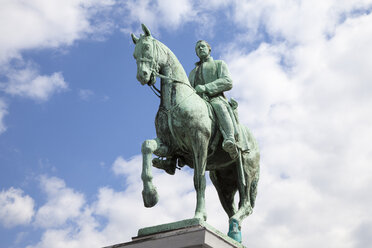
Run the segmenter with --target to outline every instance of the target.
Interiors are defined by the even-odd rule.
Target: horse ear
[[[134,44],[136,44],[138,42],[139,38],[137,38],[132,32],[131,36]]]
[[[150,31],[146,26],[147,25],[141,24],[143,30],[146,36],[151,36],[151,32]]]

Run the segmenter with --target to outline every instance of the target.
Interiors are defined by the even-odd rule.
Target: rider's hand
[[[206,92],[206,88],[205,85],[197,85],[195,88],[196,92],[198,93],[202,93]]]

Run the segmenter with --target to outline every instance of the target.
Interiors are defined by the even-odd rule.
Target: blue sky
[[[243,243],[249,247],[367,247],[372,241],[372,219],[369,213],[372,202],[369,196],[372,186],[372,150],[370,144],[372,137],[372,61],[372,13],[372,0],[342,1],[284,1],[156,0],[102,1],[84,0],[66,1],[48,0],[17,1],[5,0],[0,3],[0,247],[17,248],[100,247],[131,240],[139,228],[193,217],[195,202],[191,170],[178,171],[173,177],[154,169],[154,180],[160,195],[160,202],[153,209],[144,209],[141,197],[141,165],[140,148],[143,141],[155,137],[154,119],[159,102],[147,86],[141,86],[136,79],[136,64],[132,55],[134,47],[129,33],[141,34],[140,23],[146,23],[153,35],[173,50],[188,74],[197,60],[194,50],[196,40],[205,39],[212,45],[212,57],[226,61],[232,76],[234,87],[227,95],[239,100],[239,113],[241,121],[251,128],[261,147],[261,177],[255,211],[243,224]],[[223,211],[213,186],[209,183],[207,187],[208,223],[227,233],[227,216]]]

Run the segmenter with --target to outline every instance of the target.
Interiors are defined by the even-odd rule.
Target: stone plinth
[[[145,228],[138,230],[138,236],[133,238],[131,242],[124,243],[106,247],[104,248],[244,248],[244,246],[214,228],[206,223],[196,219],[190,219],[182,221]]]

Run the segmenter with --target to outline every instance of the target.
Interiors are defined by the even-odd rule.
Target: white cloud
[[[23,96],[44,101],[48,99],[50,95],[68,87],[62,76],[61,72],[55,72],[50,75],[39,75],[38,71],[28,64],[24,62],[21,55],[23,51],[28,49],[57,48],[70,45],[75,41],[86,37],[92,35],[99,38],[101,33],[104,34],[109,32],[112,28],[106,12],[111,9],[115,2],[109,0],[105,1],[83,0],[76,1],[36,0],[24,2],[25,1],[11,1],[7,0],[2,2],[2,6],[0,12],[0,33],[4,34],[0,40],[0,71],[8,77],[8,82],[3,82],[2,87],[7,94]],[[17,59],[17,63],[22,65],[15,68],[14,63],[10,63],[12,59]]]
[[[58,47],[62,45],[71,45],[75,40],[83,38],[90,33],[96,31],[99,26],[100,22],[96,23],[97,25],[92,24],[90,19],[100,8],[101,12],[115,4],[111,1],[104,1],[82,0],[74,1],[70,0],[66,1],[51,0],[16,1],[6,0],[2,2],[2,7],[0,11],[0,33],[4,34],[0,40],[0,63],[5,62],[10,58],[26,49],[49,47]]]
[[[60,72],[53,73],[52,75],[39,75],[38,71],[30,66],[20,70],[16,70],[12,69],[7,73],[8,81],[0,84],[0,89],[1,89],[8,94],[18,96],[34,99],[32,100],[44,101],[48,100],[53,94],[66,90],[68,86]]]
[[[0,13],[0,33],[7,35],[2,35],[0,41],[0,66],[6,66],[11,59],[16,58],[21,58],[21,53],[27,49],[54,48],[71,45],[76,40],[85,38],[91,35],[99,37],[102,34],[110,33],[113,27],[107,11],[111,10],[116,3],[110,0],[101,1],[89,0],[69,0],[65,1],[51,0],[46,0],[18,1],[6,0],[2,2]]]
[[[251,124],[257,125],[264,120],[268,112],[273,108],[274,104],[284,108],[286,103],[293,101],[297,96],[297,85],[291,80],[290,76],[283,69],[280,64],[281,58],[285,52],[285,47],[279,46],[273,46],[262,42],[259,48],[249,54],[241,54],[238,50],[230,51],[226,56],[230,70],[234,80],[234,90],[228,93],[240,99],[239,103],[246,109],[250,111],[250,115],[242,115],[241,119],[245,121],[249,120]],[[282,119],[286,119],[287,116]]]
[[[198,16],[198,10],[196,1],[188,0],[173,1],[171,0],[158,0],[154,1],[148,0],[129,0],[124,4],[124,8],[126,12],[127,16],[125,22],[125,26],[122,30],[127,33],[134,32],[129,28],[132,24],[136,24],[135,28],[138,32],[139,28],[138,23],[142,23],[146,24],[150,28],[152,32],[158,33],[159,27],[165,28],[169,30],[173,30],[181,26],[187,22],[196,20]]]
[[[157,216],[156,225],[164,222],[168,222],[181,216],[185,218],[191,218],[194,212],[193,205],[194,200],[192,197],[193,191],[192,174],[186,171],[177,171],[175,176],[171,176],[157,169],[153,168],[153,184],[157,187],[159,195],[159,203],[152,209],[147,209],[143,207],[142,199],[141,195],[142,189],[141,173],[142,169],[142,160],[141,156],[136,156],[127,161],[121,157],[117,158],[113,165],[113,169],[116,175],[125,175],[126,187],[124,198],[127,198],[126,202],[131,205],[126,208],[129,212],[125,214],[126,218],[137,218],[137,221],[133,220],[133,223],[137,223],[138,227],[145,225],[149,218],[150,220],[153,213]],[[111,210],[112,206],[106,205],[110,201],[105,200],[101,200],[98,206],[100,212]],[[108,189],[101,189],[100,193],[100,197],[104,198],[107,197],[113,198],[114,193]],[[140,208],[141,214],[134,216],[135,211],[139,211]],[[113,206],[120,206],[120,204],[114,204]],[[115,211],[111,211],[110,213],[115,213]],[[116,217],[112,216],[113,220]]]
[[[105,235],[98,230],[99,224],[95,218],[98,217],[87,207],[81,211],[78,217],[73,219],[67,224],[62,227],[58,228],[49,228],[45,230],[41,238],[40,242],[34,245],[27,246],[27,248],[51,248],[49,247],[58,248],[80,248],[101,247],[106,246],[110,243],[107,239]]]
[[[141,196],[142,184],[140,177],[141,169],[141,156],[136,156],[128,161],[119,156],[115,161],[112,168],[115,174],[122,176],[123,175],[127,185],[124,191],[116,191],[109,187],[103,187],[98,190],[97,200],[91,204],[85,203],[78,209],[79,214],[74,214],[72,218],[64,218],[65,222],[59,221],[59,225],[40,225],[46,229],[38,243],[27,248],[67,247],[76,248],[101,247],[118,243],[129,241],[131,237],[136,236],[139,228],[170,222],[193,217],[195,206],[195,194],[192,180],[194,175],[187,170],[177,171],[175,176],[171,176],[154,168],[154,183],[157,187],[160,198],[158,204],[154,207],[149,209],[144,207]],[[227,230],[227,218],[219,204],[217,194],[210,183],[207,187],[207,207],[209,215],[209,222],[222,230]],[[55,178],[44,178],[47,184],[48,195],[59,195],[62,189],[71,193],[76,191],[67,187],[61,179]],[[49,204],[49,199],[47,205],[70,212],[64,204]],[[55,223],[55,214],[49,216],[48,222]],[[45,206],[39,209],[38,214]],[[221,215],[226,217],[221,219]]]
[[[22,190],[11,187],[7,190],[2,190],[0,193],[0,223],[4,226],[8,228],[13,227],[19,225],[24,225],[29,224],[34,214],[34,200],[29,196],[24,194]]]
[[[7,81],[0,82],[0,89],[9,94],[33,99],[39,101],[44,101],[49,100],[50,96],[67,88],[67,83],[65,82],[61,72],[55,72],[48,75],[41,75],[29,62],[24,61],[22,54],[25,50],[51,48],[56,49],[71,45],[77,40],[87,38],[87,37],[98,40],[104,40],[105,36],[113,31],[115,27],[112,20],[115,11],[116,2],[112,0],[94,1],[96,0],[69,0],[65,1],[51,0],[32,0],[28,1],[14,0],[1,0],[0,17],[0,33],[2,34],[0,40],[0,74],[3,78],[7,78]],[[1,119],[4,114],[3,108],[0,114],[0,133],[5,130]]]
[[[0,40],[0,70],[9,80],[5,82],[2,82],[0,86],[6,93],[34,99],[41,101],[47,101],[51,95],[67,88],[67,84],[64,80],[61,72],[55,72],[50,75],[40,75],[38,71],[32,66],[23,61],[22,52],[28,49],[55,48],[71,45],[76,40],[88,37],[90,34],[93,38],[102,39],[102,35],[109,33],[113,28],[108,19],[106,12],[111,9],[115,2],[110,0],[104,1],[85,0],[73,1],[62,1],[36,0],[24,2],[25,1],[11,1],[7,0],[2,2],[0,13],[0,33],[4,34]],[[15,66],[11,61],[15,59],[20,66]]]
[[[372,186],[372,170],[370,166],[372,151],[368,141],[372,139],[372,118],[370,114],[372,107],[372,77],[371,70],[372,64],[370,59],[372,36],[370,25],[372,18],[371,14],[352,15],[353,10],[372,4],[369,2],[353,5],[343,2],[334,10],[335,4],[327,2],[322,6],[314,6],[321,11],[311,19],[307,14],[316,10],[302,6],[305,2],[290,2],[294,6],[287,6],[282,2],[277,1],[273,2],[268,1],[261,4],[272,6],[267,10],[271,17],[261,18],[248,15],[257,7],[252,1],[240,9],[241,18],[254,18],[251,29],[257,28],[254,20],[267,27],[268,36],[283,38],[267,44],[263,43],[254,51],[246,53],[237,43],[224,54],[235,82],[233,90],[230,94],[239,99],[241,120],[253,129],[253,133],[258,137],[261,146],[262,162],[262,173],[255,213],[243,223],[243,232],[247,246],[264,247],[311,247],[318,246],[337,247],[352,247],[369,242],[371,217],[366,214],[372,202],[366,197]],[[339,22],[340,13],[346,13],[346,20]],[[360,230],[363,225],[367,228],[365,234]],[[290,8],[299,8],[295,12]]]
[[[57,227],[66,223],[66,221],[70,220],[77,217],[81,214],[81,209],[85,203],[84,196],[80,193],[76,192],[65,185],[64,181],[56,177],[48,178],[44,176],[41,179],[40,185],[42,189],[47,195],[47,202],[42,206],[38,209],[35,218],[35,225],[39,227],[49,228],[50,227]]]
[[[6,130],[6,127],[4,123],[4,118],[7,113],[7,106],[3,99],[0,98],[0,134]]]
[[[160,13],[159,14],[167,19],[167,25],[169,25],[172,27],[177,27],[194,16],[192,5],[192,1],[188,0],[172,1],[174,0],[164,0],[160,1],[157,1],[157,8]]]
[[[94,92],[92,90],[88,89],[80,89],[79,91],[79,95],[80,99],[85,100],[83,101],[88,101],[92,96],[93,98]]]
[[[124,22],[124,26],[121,30],[125,33],[137,33],[141,32],[140,29],[139,23],[143,23],[147,25],[154,34],[160,35],[159,29],[161,28],[171,31],[181,27],[187,23],[196,23],[195,32],[197,36],[204,37],[215,37],[214,27],[217,22],[217,19],[222,17],[213,12],[219,9],[224,9],[226,10],[231,1],[213,0],[180,0],[176,1],[170,0],[128,0],[124,5],[125,13],[127,17]]]
[[[252,1],[234,1],[232,18],[239,26],[247,28],[248,32],[246,38],[249,40],[262,39],[262,34],[260,28],[264,28],[269,36],[275,40],[284,40],[292,44],[303,44],[316,42],[324,37],[333,34],[334,30],[343,19],[354,15],[356,11],[364,10],[370,8],[372,4],[371,0],[343,1],[332,0],[324,1],[284,1],[268,0],[264,1],[254,0]]]

